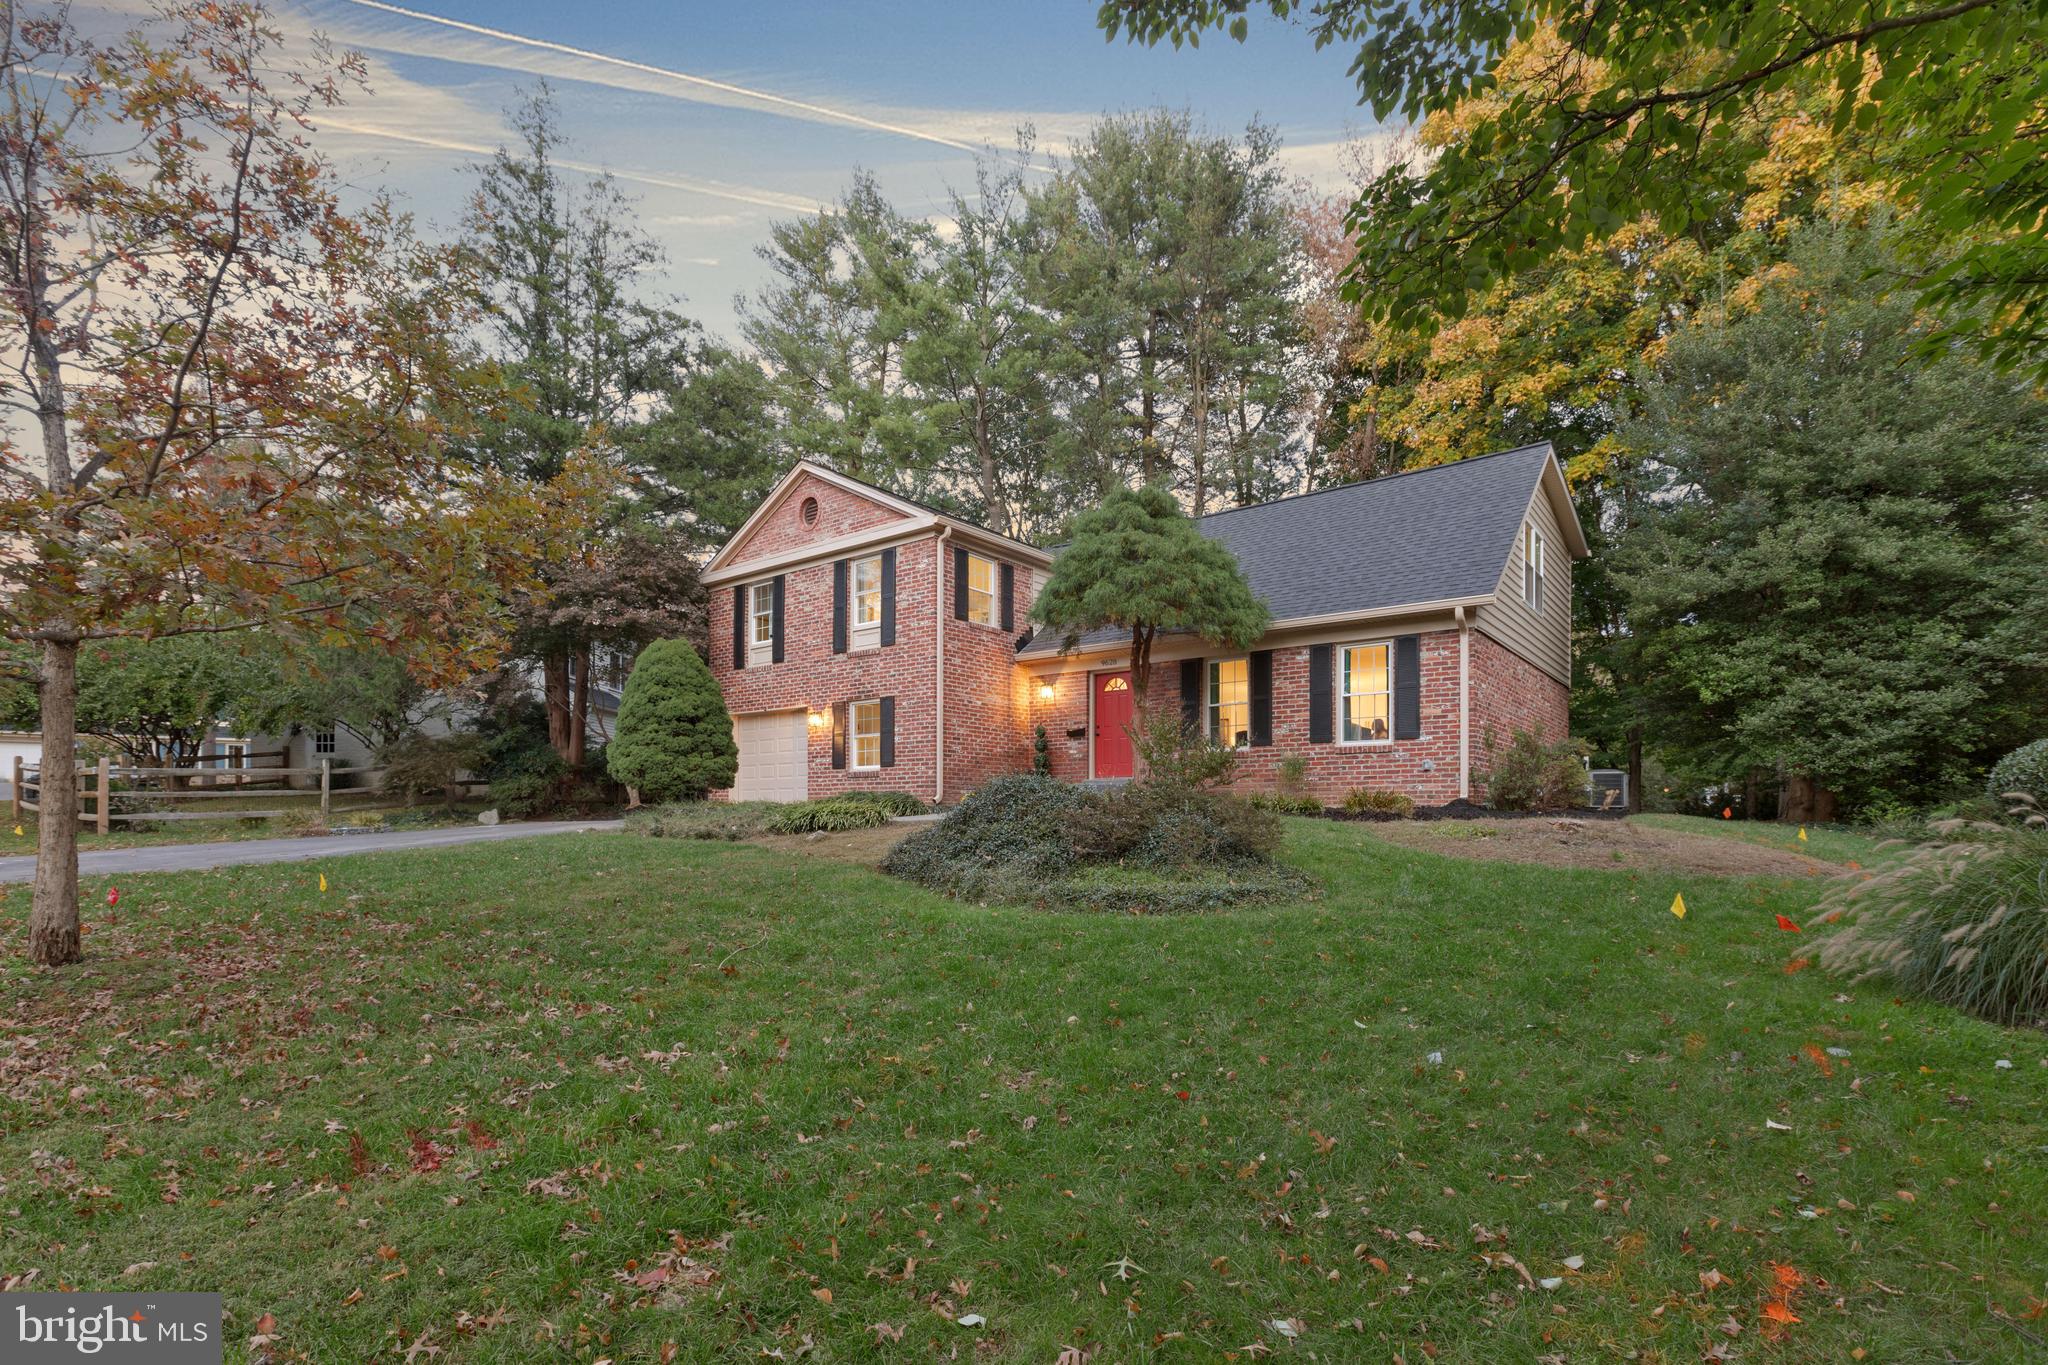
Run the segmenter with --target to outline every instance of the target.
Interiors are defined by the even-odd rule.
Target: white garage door
[[[808,798],[806,711],[742,715],[736,718],[736,735],[739,752],[739,765],[732,796],[737,800],[800,801]]]

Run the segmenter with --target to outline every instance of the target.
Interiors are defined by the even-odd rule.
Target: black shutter
[[[1013,608],[1014,586],[1014,575],[1013,566],[1007,563],[999,565],[1000,615],[1000,628],[1007,632],[1014,629],[1014,612]]]
[[[1394,642],[1393,717],[1393,737],[1397,740],[1409,740],[1421,737],[1419,635],[1398,636]]]
[[[839,560],[833,563],[832,641],[831,646],[833,654],[842,654],[848,651],[848,638],[849,561]]]
[[[884,646],[894,645],[896,638],[896,576],[897,550],[889,547],[881,553],[881,603],[880,644]]]
[[[1190,659],[1181,661],[1180,671],[1181,710],[1184,729],[1190,736],[1203,733],[1204,685],[1204,659]]]
[[[1331,644],[1313,645],[1309,652],[1309,740],[1313,743],[1328,743],[1334,740],[1333,673],[1333,653]]]
[[[784,610],[786,590],[786,575],[777,575],[773,581],[772,621],[771,626],[771,662],[776,663],[784,662]]]
[[[745,668],[747,648],[747,614],[746,610],[748,591],[747,585],[737,585],[733,590],[733,667],[737,670]]]
[[[1272,700],[1273,657],[1270,649],[1251,652],[1249,663],[1250,743],[1254,747],[1269,747],[1272,743]]]
[[[879,766],[883,768],[893,767],[895,758],[894,743],[894,696],[885,696],[879,700],[880,713]]]
[[[956,620],[966,620],[968,613],[968,552],[963,548],[955,547],[953,554],[953,613]]]
[[[835,703],[832,710],[832,735],[831,768],[843,770],[846,766],[847,744],[847,707],[845,703]]]

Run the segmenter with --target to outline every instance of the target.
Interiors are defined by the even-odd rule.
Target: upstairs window
[[[855,560],[852,566],[853,620],[856,629],[879,630],[882,614],[882,558],[878,555]]]
[[[1533,611],[1541,612],[1545,572],[1545,542],[1541,531],[1532,522],[1525,525],[1524,564],[1524,585],[1525,603]]]
[[[994,624],[997,619],[996,596],[996,567],[992,560],[970,553],[967,557],[967,620],[983,624]]]
[[[1249,685],[1248,660],[1214,660],[1208,664],[1208,733],[1211,740],[1224,747],[1241,748],[1249,744]]]
[[[774,591],[772,581],[753,584],[749,593],[750,642],[757,649],[766,649],[773,646]]]

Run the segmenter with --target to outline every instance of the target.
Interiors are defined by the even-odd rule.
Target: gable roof
[[[708,584],[783,561],[798,562],[843,551],[877,538],[947,526],[1030,563],[1049,564],[1051,556],[1043,550],[886,489],[806,459],[792,466],[742,525],[708,561],[699,575]],[[760,560],[746,559],[743,570],[735,570],[735,553],[809,475],[856,494],[881,507],[901,514],[903,521],[796,548]]]
[[[1235,556],[1254,593],[1266,601],[1277,626],[1291,621],[1382,614],[1402,608],[1485,601],[1494,595],[1529,508],[1537,496],[1550,496],[1574,559],[1589,552],[1550,444],[1546,442],[1212,514],[1195,522],[1200,532],[1224,543]],[[1129,640],[1121,628],[1090,632],[1075,645],[1077,650],[1105,647]],[[1019,654],[1029,657],[1061,653],[1059,635],[1049,631],[1029,641]]]

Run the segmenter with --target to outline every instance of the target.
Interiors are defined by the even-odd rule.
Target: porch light
[[[1054,684],[1050,682],[1041,682],[1038,687],[1038,697],[1043,702],[1051,702],[1055,699],[1056,691]]]
[[[807,721],[810,728],[822,728],[827,724],[828,716],[823,710],[813,709],[808,712]]]

